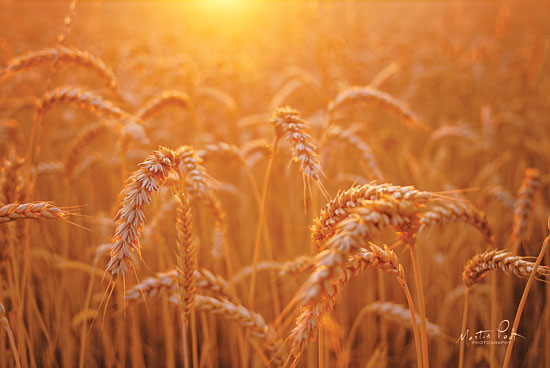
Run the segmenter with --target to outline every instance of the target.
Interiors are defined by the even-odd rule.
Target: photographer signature
[[[468,345],[468,343],[477,344],[508,344],[512,340],[518,337],[525,339],[525,337],[516,333],[513,329],[509,332],[508,331],[510,328],[510,321],[505,319],[506,320],[501,321],[499,325],[496,329],[484,330],[480,330],[470,335],[470,330],[468,329],[457,339],[457,343],[465,340]]]

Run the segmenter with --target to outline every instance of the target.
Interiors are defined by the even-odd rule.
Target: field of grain
[[[0,367],[545,367],[550,366],[550,264],[550,248],[550,3],[541,1],[431,2],[271,2],[266,0],[22,2],[3,0],[0,9]]]

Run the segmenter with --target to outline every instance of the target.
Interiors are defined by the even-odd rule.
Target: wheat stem
[[[522,295],[514,320],[511,333],[511,337],[506,351],[505,358],[503,365],[503,368],[508,368],[511,358],[512,351],[521,318],[526,302],[528,296],[531,288],[536,278],[538,268],[542,260],[549,245],[550,241],[550,235],[545,238],[541,249],[531,272],[528,280]],[[549,232],[550,230],[550,217],[549,219]]]
[[[421,322],[421,341],[422,345],[423,367],[428,368],[429,366],[428,344],[427,339],[426,325],[425,304],[424,294],[423,289],[419,263],[416,251],[416,246],[413,244],[409,244],[409,248],[412,261],[413,269],[416,287],[419,306],[419,310]]]
[[[464,301],[463,316],[461,329],[460,342],[459,359],[459,363],[458,368],[464,368],[464,353],[466,336],[465,335],[467,324],[468,315],[469,309],[469,293],[470,289],[466,288],[464,295]]]

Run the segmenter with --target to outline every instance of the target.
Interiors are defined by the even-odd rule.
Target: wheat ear
[[[194,300],[197,281],[195,275],[197,264],[196,248],[193,240],[191,210],[188,199],[179,191],[175,196],[177,207],[176,223],[177,239],[177,275],[178,295],[180,300],[179,305],[181,311],[182,320],[186,326]]]
[[[278,277],[282,278],[288,275],[293,275],[304,272],[313,266],[313,258],[310,256],[300,256],[285,262],[265,261],[256,263],[256,272],[273,270],[278,271]],[[235,274],[232,280],[233,283],[239,283],[254,272],[254,265],[250,265],[245,267]]]
[[[192,109],[192,106],[190,98],[186,93],[175,91],[169,90],[171,91],[165,91],[158,95],[154,97],[144,104],[135,114],[136,117],[143,120],[148,120],[154,115],[158,113],[166,108],[170,106],[176,106],[180,107],[184,110]]]
[[[540,170],[533,168],[527,169],[521,186],[518,191],[518,195],[515,203],[513,223],[512,240],[512,253],[517,254],[520,245],[525,241],[529,222],[529,217],[534,205],[535,196],[536,192],[540,189],[542,184]]]
[[[359,207],[361,202],[365,200],[377,200],[385,196],[390,196],[397,200],[405,200],[426,202],[432,195],[428,192],[420,191],[411,186],[404,187],[387,184],[381,184],[377,185],[375,181],[371,183],[359,186],[353,186],[348,190],[340,192],[331,200],[326,205],[321,212],[319,216],[315,218],[311,227],[311,235],[317,250],[326,249],[322,242],[331,236],[336,232],[336,228],[342,221],[346,219],[355,208]]]
[[[28,52],[22,55],[9,60],[6,66],[0,73],[0,80],[44,64],[50,62],[54,62],[58,64],[72,64],[81,66],[92,71],[100,76],[108,87],[116,91],[118,82],[117,81],[111,68],[108,67],[103,60],[92,55],[87,51],[80,50],[72,47],[58,46],[60,47],[48,48]]]
[[[324,138],[323,145],[325,146],[329,145],[333,141],[338,141],[348,146],[354,147],[361,154],[361,162],[374,177],[375,180],[383,181],[383,175],[378,165],[370,148],[356,133],[351,130],[346,130],[334,125],[329,128],[329,129]]]
[[[0,169],[0,199],[1,197],[0,203],[9,203],[18,202],[23,200],[22,196],[23,180],[20,170],[24,164],[24,159],[18,157],[12,146],[6,158],[0,161],[1,166]]]
[[[321,299],[309,300],[302,309],[300,314],[296,321],[296,326],[292,331],[289,337],[293,340],[292,352],[298,359],[308,341],[314,340],[315,336],[314,332],[318,326],[321,315],[332,309],[342,288],[353,278],[366,269],[374,267],[395,275],[407,298],[411,315],[411,321],[414,334],[418,365],[422,365],[422,355],[414,305],[406,282],[403,268],[399,263],[396,254],[385,245],[383,249],[371,243],[370,250],[359,248],[359,252],[350,257],[348,263],[338,274],[331,285],[327,285],[322,292],[325,296]],[[308,294],[304,295],[304,289],[312,289],[311,284],[314,284],[313,288],[320,287],[319,280],[312,276],[299,295],[300,299],[308,298]],[[332,250],[325,250],[319,254],[330,253]],[[323,265],[326,271],[331,265]]]
[[[432,207],[422,214],[420,230],[436,225],[440,225],[455,222],[461,222],[469,224],[476,228],[481,233],[488,244],[493,244],[493,234],[485,213],[474,206],[470,203],[464,200],[457,200],[455,201],[446,201]]]
[[[276,334],[270,326],[266,324],[262,316],[248,309],[242,305],[225,299],[218,299],[211,297],[196,294],[194,308],[199,311],[208,311],[221,316],[228,320],[234,321],[251,333],[251,338],[260,342],[262,346],[269,355],[273,364],[277,366],[282,365],[282,355],[284,352],[284,347],[277,337]],[[170,300],[175,303],[179,303],[177,298],[172,297]]]
[[[427,126],[422,121],[405,103],[384,92],[368,86],[362,87],[352,86],[339,93],[328,105],[328,110],[331,115],[348,103],[360,101],[371,102],[383,109],[395,115],[407,125],[414,128],[427,130]]]
[[[529,260],[525,257],[514,256],[510,252],[502,250],[491,250],[474,256],[466,264],[462,275],[463,281],[467,288],[472,288],[476,283],[480,282],[488,271],[500,269],[508,273],[511,273],[520,278],[529,277],[534,268],[535,263]],[[550,281],[550,268],[546,266],[537,267],[536,277],[544,281]]]
[[[315,182],[319,183],[322,174],[318,151],[309,132],[310,128],[309,123],[302,119],[299,112],[289,107],[279,107],[275,112],[270,122],[274,126],[276,134],[279,139],[283,137],[288,141],[291,147],[294,161],[299,162],[301,171],[307,180],[313,179]]]
[[[73,178],[75,170],[81,160],[86,147],[90,145],[95,140],[109,131],[111,127],[111,125],[104,121],[88,126],[75,137],[69,148],[64,164],[64,169],[66,177]]]
[[[196,97],[200,99],[209,98],[215,101],[224,106],[227,111],[233,114],[237,111],[237,103],[233,97],[227,93],[215,87],[207,86],[209,87],[199,87],[195,92]]]
[[[158,191],[170,172],[177,169],[179,161],[174,152],[164,147],[161,147],[150,155],[130,177],[128,183],[122,192],[124,196],[120,209],[116,216],[117,226],[113,237],[110,258],[107,269],[115,279],[119,276],[124,277],[128,268],[133,265],[132,256],[136,254],[140,255],[140,238],[145,220],[145,207],[149,205],[152,193]]]
[[[49,202],[34,202],[30,203],[13,203],[4,205],[0,207],[0,223],[4,223],[17,220],[26,219],[65,219],[68,217],[69,213]]]
[[[153,277],[147,278],[140,283],[126,291],[125,299],[130,302],[136,302],[142,299],[142,294],[146,298],[150,298],[161,295],[165,293],[172,295],[176,293],[177,289],[178,278],[177,269],[173,269],[165,272],[158,273]],[[194,271],[195,286],[203,291],[207,291],[218,297],[230,300],[233,300],[228,282],[220,276],[215,274],[208,270],[204,269]]]
[[[79,107],[90,111],[99,116],[103,116],[120,120],[131,120],[135,118],[94,92],[88,91],[77,87],[63,86],[47,92],[43,96],[39,104],[38,113],[42,115],[54,105],[63,102],[72,104]]]

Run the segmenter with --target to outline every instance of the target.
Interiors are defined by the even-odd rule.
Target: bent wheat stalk
[[[118,276],[124,277],[128,268],[133,266],[132,255],[140,255],[140,239],[145,220],[145,207],[149,205],[152,193],[158,191],[160,186],[165,182],[167,177],[170,172],[177,169],[179,161],[175,153],[167,148],[161,147],[149,156],[131,176],[128,183],[122,192],[124,196],[119,210],[115,218],[117,222],[116,230],[113,236],[109,262],[106,269],[115,280]]]
[[[167,293],[171,295],[175,294],[177,290],[177,279],[178,277],[176,268],[165,272],[159,273],[152,277],[147,278],[140,283],[127,290],[125,296],[125,300],[131,302],[138,302],[143,297],[150,298]],[[229,284],[226,280],[208,270],[204,269],[194,271],[194,277],[196,281],[196,287],[203,291],[207,291],[218,297],[230,300],[234,299],[231,295]]]
[[[69,103],[78,107],[89,110],[100,117],[103,116],[120,120],[131,120],[135,118],[112,103],[106,100],[101,96],[93,92],[85,90],[81,88],[68,86],[63,86],[50,91],[46,92],[39,103],[38,114],[42,115],[54,105],[61,102]]]
[[[241,305],[225,299],[218,299],[198,294],[195,294],[195,309],[201,311],[208,311],[221,316],[228,320],[235,321],[242,327],[249,331],[251,338],[260,342],[262,347],[268,354],[273,364],[277,366],[283,364],[282,355],[284,355],[284,347],[277,337],[272,328],[266,323],[262,316]],[[179,303],[177,298],[171,296],[170,300],[175,303]]]
[[[111,127],[111,125],[104,121],[99,122],[99,123],[88,126],[82,131],[78,135],[73,141],[70,146],[65,160],[64,167],[65,175],[70,178],[74,177],[75,170],[80,162],[85,149],[88,146],[95,140],[109,131]]]
[[[308,341],[315,340],[315,331],[318,327],[322,314],[329,312],[334,307],[339,293],[350,280],[366,269],[374,267],[395,275],[406,296],[411,314],[411,320],[417,356],[417,363],[420,367],[422,363],[421,347],[414,305],[405,278],[404,271],[395,253],[386,246],[382,249],[371,242],[369,250],[359,247],[359,252],[351,256],[347,265],[341,269],[331,285],[327,287],[323,287],[318,277],[311,277],[300,292],[299,297],[302,302],[306,301],[296,322],[296,326],[292,331],[289,337],[293,340],[292,353],[296,357],[294,364],[296,364]],[[321,298],[313,298],[305,290],[316,290],[317,294],[321,295]],[[324,264],[321,268],[317,268],[318,275],[330,267]],[[329,254],[332,250],[325,250],[319,254]]]
[[[33,68],[49,62],[54,62],[59,65],[66,64],[72,64],[83,67],[99,75],[107,87],[116,90],[118,83],[111,68],[107,66],[103,60],[92,55],[87,51],[80,50],[72,47],[58,46],[59,47],[47,48],[28,52],[20,56],[15,57],[8,61],[7,65],[0,73],[0,81],[16,74],[21,73]]]
[[[357,207],[353,209],[349,215],[338,223],[336,234],[326,240],[326,244],[320,249],[327,249],[318,254],[315,260],[315,269],[300,294],[300,300],[303,305],[309,304],[323,297],[324,293],[331,290],[333,285],[351,253],[367,241],[372,239],[377,232],[384,227],[390,226],[407,238],[415,234],[418,228],[419,214],[423,209],[426,202],[433,196],[429,193],[425,194],[416,190],[409,188],[407,199],[392,195],[393,191],[382,195],[376,200],[360,200]],[[427,346],[427,339],[424,326],[422,335],[423,365],[428,365]],[[421,289],[420,284],[416,288]],[[420,302],[421,309],[423,304]]]
[[[328,108],[329,114],[333,115],[338,109],[342,108],[345,104],[358,101],[372,102],[381,108],[395,115],[407,125],[413,128],[426,130],[428,129],[425,123],[403,102],[386,93],[368,86],[363,87],[353,86],[342,91],[329,103]]]
[[[149,120],[154,115],[170,106],[176,106],[180,107],[184,110],[190,110],[194,111],[190,98],[187,94],[179,91],[169,90],[170,91],[165,91],[158,95],[152,98],[136,111],[135,116],[142,120]]]
[[[448,201],[432,207],[422,215],[420,222],[420,231],[428,227],[456,222],[466,223],[471,225],[477,229],[483,236],[485,241],[492,246],[493,242],[493,236],[491,228],[487,220],[485,213],[475,207],[466,201]]]
[[[361,162],[365,165],[369,172],[373,175],[376,180],[383,181],[383,176],[375,159],[371,149],[356,133],[351,130],[345,130],[335,125],[330,127],[324,138],[324,144],[325,146],[331,143],[331,141],[338,141],[347,145],[355,147],[360,152],[362,160]]]
[[[304,272],[313,266],[313,258],[310,256],[299,256],[288,261],[282,262],[268,261],[258,262],[256,266],[256,272],[273,270],[278,271],[277,277],[282,278],[288,275],[293,275]],[[235,274],[232,280],[232,283],[239,283],[254,272],[254,268],[253,264],[245,267]]]
[[[503,368],[508,368],[511,360],[511,355],[519,325],[526,302],[528,296],[531,288],[534,281],[537,277],[540,264],[550,244],[550,234],[544,240],[540,251],[530,273],[529,278],[522,295],[514,320],[511,332],[511,338],[507,348],[503,365]],[[547,223],[548,230],[550,233],[550,216]]]
[[[15,343],[14,337],[10,326],[9,321],[6,316],[5,306],[1,302],[0,304],[0,323],[7,333],[10,344],[11,349],[14,357],[15,363],[17,368],[21,368],[21,364],[16,344]]]
[[[359,207],[361,202],[365,200],[377,200],[385,196],[391,196],[397,200],[408,200],[425,202],[434,196],[428,192],[420,191],[411,186],[404,187],[387,184],[381,184],[377,185],[375,181],[368,184],[357,186],[353,186],[349,189],[339,193],[330,201],[326,205],[317,218],[315,218],[311,227],[311,233],[312,239],[317,251],[325,249],[323,241],[334,234],[339,224],[348,217],[355,208]]]
[[[476,255],[466,263],[462,276],[464,284],[466,285],[463,318],[461,336],[464,336],[467,324],[469,304],[468,306],[469,293],[472,287],[483,279],[488,271],[500,269],[507,273],[511,273],[520,278],[533,277],[540,281],[550,282],[550,267],[544,266],[540,266],[535,262],[530,261],[525,257],[514,256],[511,252],[500,250],[491,250]],[[459,366],[462,367],[464,363],[464,338],[461,342],[459,361]],[[544,243],[547,244],[547,238]]]
[[[500,269],[507,273],[511,273],[520,278],[524,278],[529,277],[534,268],[535,262],[528,261],[526,257],[513,256],[510,252],[502,250],[492,250],[476,255],[466,263],[462,276],[463,281],[467,288],[472,288],[476,283],[480,282],[488,271]],[[537,279],[545,281],[550,281],[550,267],[545,266],[537,267],[536,274]]]

